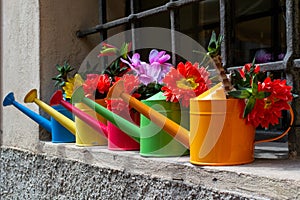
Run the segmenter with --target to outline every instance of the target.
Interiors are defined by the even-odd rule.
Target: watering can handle
[[[278,136],[274,138],[272,138],[261,140],[255,141],[254,144],[256,144],[266,142],[271,142],[279,139],[283,137],[288,133],[292,126],[294,121],[294,113],[291,106],[289,104],[289,108],[290,116],[291,117],[289,126],[283,133]]]

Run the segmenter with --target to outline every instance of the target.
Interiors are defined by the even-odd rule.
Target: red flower
[[[253,67],[252,64],[248,63],[247,65],[246,63],[242,69],[239,69],[239,72],[242,78],[245,79],[245,74],[248,74],[250,71],[252,67],[253,69],[254,65]],[[258,74],[260,70],[260,66],[258,65],[256,65],[254,69],[253,72],[254,74]]]
[[[267,128],[270,124],[274,125],[279,123],[278,119],[282,117],[282,110],[289,110],[289,106],[288,102],[292,100],[292,96],[291,91],[292,87],[286,85],[286,80],[281,80],[277,79],[273,81],[268,77],[264,81],[263,83],[258,82],[258,91],[263,91],[272,93],[267,98],[261,99],[257,99],[254,107],[252,111],[248,114],[246,119],[248,123],[250,123],[256,127],[260,125],[263,127]]]
[[[201,94],[208,89],[211,82],[209,79],[209,73],[203,67],[199,68],[198,63],[193,64],[187,61],[185,65],[182,62],[177,65],[177,71],[175,68],[171,68],[171,69],[168,73],[163,80],[164,85],[161,90],[163,91],[167,101],[176,102],[181,102],[183,106],[188,107],[190,98],[196,97]]]
[[[86,96],[87,97],[92,98],[90,97],[94,96],[95,92],[97,88],[99,75],[97,74],[87,74],[86,76],[86,80],[84,82],[82,86]]]
[[[86,79],[83,84],[83,89],[85,93],[86,97],[88,97],[90,98],[95,96],[96,90],[101,94],[106,94],[108,91],[111,85],[111,79],[105,74],[97,75],[99,74],[87,74]]]
[[[101,74],[98,79],[97,89],[99,93],[104,94],[108,92],[111,85],[111,80],[108,75],[104,74]]]
[[[126,74],[122,77],[119,77],[115,80],[118,82],[119,80],[123,80],[124,85],[124,89],[126,93],[130,94],[136,90],[139,86],[140,82],[138,77],[132,74]]]
[[[136,76],[132,74],[125,74],[125,75],[116,81],[123,80],[124,86],[124,92],[125,92],[136,98],[140,98],[138,97],[142,96],[134,91],[139,87],[140,82],[137,76]],[[131,109],[128,104],[121,99],[108,99],[110,100],[106,100],[108,107],[110,110],[118,114],[123,110],[126,108]]]

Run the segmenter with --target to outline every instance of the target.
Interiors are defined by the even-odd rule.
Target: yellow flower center
[[[271,107],[272,103],[272,101],[268,99],[266,101],[265,99],[265,104],[264,109],[269,109]]]
[[[176,80],[177,87],[184,89],[191,89],[193,90],[197,88],[199,84],[195,82],[196,81],[192,78],[186,78],[188,79],[182,78],[181,80],[177,81]]]

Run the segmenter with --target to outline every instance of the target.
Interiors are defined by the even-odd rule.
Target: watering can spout
[[[36,113],[28,108],[21,104],[16,101],[15,102],[14,94],[15,93],[11,92],[4,98],[3,102],[3,106],[7,106],[12,105],[14,106],[30,118],[36,122],[44,128],[49,132],[51,133],[52,132],[51,123],[49,120]]]
[[[60,104],[63,106],[79,118],[86,123],[95,130],[99,133],[104,134],[104,135],[107,139],[108,135],[108,131],[106,125],[87,114],[82,111],[68,102],[64,100],[63,99],[62,91],[61,90],[57,90],[53,95],[50,100],[50,105],[55,105]]]
[[[110,98],[121,98],[132,107],[149,119],[158,126],[161,127],[175,139],[179,142],[184,146],[189,149],[189,130],[186,129],[155,110],[144,104],[135,98],[128,94],[124,92],[124,80],[120,80],[116,83],[115,83],[113,87],[111,87],[108,93],[107,97]]]
[[[39,99],[37,97],[37,91],[36,89],[32,89],[32,90],[28,92],[24,99],[25,104],[26,103],[30,103],[34,102],[35,103],[46,112],[63,126],[67,129],[74,135],[75,135],[76,130],[75,123],[70,119],[59,112],[57,111],[53,108]]]
[[[72,103],[79,103],[81,102],[85,104],[96,111],[98,113],[109,121],[116,126],[126,133],[132,138],[136,141],[139,142],[140,136],[140,128],[136,125],[130,122],[116,114],[108,110],[102,106],[98,104],[92,100],[84,96],[84,92],[82,87],[78,87],[73,94],[71,99]]]

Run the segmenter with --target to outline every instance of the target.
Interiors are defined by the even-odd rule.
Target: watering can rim
[[[24,98],[24,102],[26,103],[30,103],[34,102],[34,99],[37,98],[37,89],[33,89],[29,91]]]
[[[13,101],[15,101],[14,93],[13,92],[9,92],[5,97],[2,103],[3,106],[8,106],[13,104]]]
[[[241,101],[244,99],[233,98],[219,99],[200,99],[196,97],[195,98],[191,98],[190,101],[226,101],[241,100]]]

